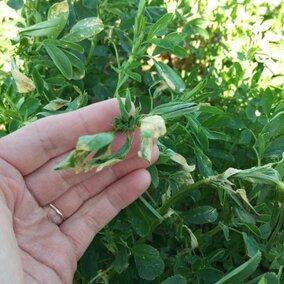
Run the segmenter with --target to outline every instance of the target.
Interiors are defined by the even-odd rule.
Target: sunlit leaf
[[[169,13],[170,14],[166,14],[160,18],[157,22],[152,25],[148,33],[148,38],[152,38],[154,36],[158,36],[162,35],[165,30],[166,29],[168,25],[171,21],[173,17],[173,14]]]
[[[71,28],[70,33],[64,36],[63,40],[71,42],[79,42],[85,39],[89,39],[93,38],[104,29],[104,26],[102,20],[98,18],[94,17],[89,17],[91,18],[86,18],[82,20],[77,23]]]
[[[61,49],[52,44],[46,43],[44,43],[44,46],[48,54],[51,58],[56,66],[65,77],[70,80],[72,77],[72,65],[69,59]]]
[[[169,88],[173,90],[174,92],[181,93],[185,90],[185,85],[182,79],[181,78],[172,68],[165,64],[161,62],[154,61],[155,65],[156,68],[158,73],[164,81],[165,81]]]

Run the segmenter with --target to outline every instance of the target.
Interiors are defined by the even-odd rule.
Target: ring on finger
[[[55,206],[51,203],[49,204],[48,205],[48,210],[47,215],[50,220],[54,223],[58,225],[59,225],[66,219],[61,211]]]

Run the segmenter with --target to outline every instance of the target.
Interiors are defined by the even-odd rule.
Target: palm
[[[149,174],[143,169],[148,165],[136,156],[139,144],[135,143],[126,160],[98,173],[92,171],[86,174],[77,175],[69,171],[52,172],[52,167],[65,158],[75,145],[78,136],[93,133],[111,130],[111,121],[118,113],[116,101],[110,100],[75,112],[42,120],[0,140],[0,227],[6,228],[0,236],[0,243],[6,243],[9,249],[6,256],[12,264],[11,275],[8,283],[18,283],[12,274],[15,270],[19,269],[18,279],[24,279],[24,283],[71,283],[78,261],[97,232],[107,224],[119,211],[137,198],[148,186],[150,181]],[[5,257],[5,253],[0,256],[0,283],[6,283],[9,270],[8,263],[6,268],[1,264]],[[53,203],[63,214],[67,220],[58,225],[55,219],[59,217],[47,204]],[[123,143],[123,136],[117,138],[117,147]],[[158,151],[155,147],[153,160],[157,158]],[[92,123],[97,120],[97,124]]]
[[[15,235],[17,239],[19,248],[19,253],[22,261],[25,279],[27,283],[33,283],[33,280],[44,280],[44,283],[71,283],[77,260],[72,243],[68,237],[61,231],[59,227],[48,218],[46,212],[38,203],[29,191],[24,179],[18,171],[10,165],[6,165],[5,172],[2,173],[4,177],[13,176],[13,181],[11,184],[10,190],[17,193],[18,202],[14,212],[13,220]]]

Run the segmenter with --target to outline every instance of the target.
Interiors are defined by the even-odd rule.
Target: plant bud
[[[149,162],[151,161],[152,143],[152,142],[154,138],[156,139],[164,135],[165,135],[166,131],[165,121],[164,120],[161,116],[157,115],[151,115],[153,116],[148,116],[142,119],[140,128],[141,132],[140,150],[138,153],[139,157],[143,158]]]

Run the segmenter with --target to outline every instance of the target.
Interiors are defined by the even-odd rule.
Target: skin
[[[94,170],[88,173],[75,175],[72,171],[52,171],[53,166],[64,159],[75,146],[79,136],[101,132],[111,131],[113,119],[120,113],[115,99],[94,104],[74,112],[42,119],[0,139],[0,283],[55,283],[72,283],[78,261],[96,234],[113,218],[123,209],[140,196],[148,187],[150,183],[150,174],[144,169],[150,165],[138,157],[139,138],[137,133],[131,151],[124,161],[98,173]],[[59,226],[54,223],[61,219],[47,204],[53,203],[63,214],[67,218]],[[122,134],[116,137],[116,149],[123,144],[124,138]],[[158,149],[154,144],[152,162],[158,158]]]

